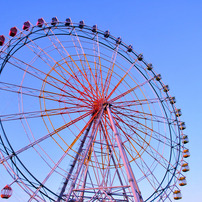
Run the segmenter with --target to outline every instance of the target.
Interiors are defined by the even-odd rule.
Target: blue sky
[[[43,17],[48,23],[53,16],[57,16],[60,21],[64,21],[67,17],[71,17],[73,22],[78,22],[82,19],[88,25],[92,25],[97,24],[100,30],[105,30],[109,29],[112,35],[117,36],[121,36],[124,42],[128,44],[132,44],[134,49],[139,53],[143,53],[146,60],[153,63],[156,72],[161,73],[164,83],[169,84],[171,94],[177,98],[177,106],[182,109],[183,116],[182,118],[185,122],[187,127],[186,132],[190,139],[189,147],[191,155],[189,161],[190,167],[190,171],[187,176],[188,185],[182,189],[183,202],[201,202],[201,181],[202,183],[201,170],[202,164],[201,151],[202,133],[200,129],[202,121],[201,115],[202,113],[201,105],[202,95],[202,81],[201,77],[202,73],[202,65],[201,61],[202,55],[202,1],[196,0],[191,1],[185,0],[171,1],[153,0],[145,0],[139,1],[135,0],[121,1],[110,0],[94,1],[89,0],[83,1],[67,1],[62,0],[58,1],[37,0],[33,1],[22,1],[1,1],[0,28],[0,34],[7,35],[11,27],[16,26],[21,29],[23,22],[29,20],[32,24],[36,23],[37,19]],[[0,180],[0,188],[10,182],[4,174],[1,167]]]

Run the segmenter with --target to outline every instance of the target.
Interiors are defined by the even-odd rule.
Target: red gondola
[[[14,37],[17,33],[17,28],[16,27],[12,27],[10,30],[9,35],[10,36]]]
[[[6,185],[1,191],[1,198],[6,199],[10,198],[12,194],[12,188],[8,185]]]
[[[23,24],[23,30],[27,30],[28,31],[30,27],[30,23],[31,22],[27,21]]]
[[[58,22],[58,21],[57,17],[53,17],[51,22],[52,23],[50,24],[55,26]]]
[[[37,22],[37,26],[40,27],[42,27],[44,23],[44,22],[43,18],[39,18]]]
[[[0,46],[2,46],[3,45],[5,41],[5,37],[2,35],[0,35]]]

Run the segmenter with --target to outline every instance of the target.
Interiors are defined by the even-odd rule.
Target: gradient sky
[[[21,29],[23,23],[28,20],[35,25],[38,18],[43,17],[48,23],[52,17],[57,16],[60,21],[64,21],[67,17],[71,17],[73,22],[78,22],[82,19],[88,25],[92,25],[97,24],[99,29],[104,30],[109,29],[112,35],[117,36],[121,36],[123,41],[128,44],[132,44],[136,52],[143,53],[146,61],[153,63],[156,72],[161,73],[164,83],[169,84],[171,94],[177,98],[177,106],[182,109],[183,116],[181,120],[185,121],[187,127],[186,132],[190,139],[189,147],[191,155],[189,159],[190,171],[187,175],[188,186],[182,188],[182,202],[202,202],[201,192],[202,174],[201,176],[202,160],[202,151],[201,147],[202,139],[202,133],[200,128],[202,124],[202,111],[201,107],[202,99],[202,65],[201,61],[202,57],[202,0],[172,0],[168,1],[156,0],[140,0],[142,1],[132,0],[125,1],[117,0],[105,0],[99,1],[85,0],[66,0],[50,1],[46,0],[24,1],[11,1],[1,0],[0,5],[0,34],[8,36],[9,28],[16,26]],[[7,177],[1,166],[0,169],[0,189],[11,182],[11,179]],[[11,202],[18,201],[14,197],[7,201]]]

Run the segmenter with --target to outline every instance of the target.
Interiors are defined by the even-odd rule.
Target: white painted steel
[[[116,141],[121,155],[124,165],[127,175],[131,188],[135,201],[136,202],[143,202],[141,194],[138,187],[137,183],[135,179],[135,177],[131,168],[130,163],[128,159],[125,151],[122,145],[123,145],[121,138],[118,132],[114,122],[109,105],[107,107],[107,111],[109,116],[110,122],[112,126],[113,131],[115,135]]]

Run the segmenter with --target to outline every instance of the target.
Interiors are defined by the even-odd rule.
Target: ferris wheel
[[[132,201],[138,202],[147,201],[169,201],[181,199],[181,186],[187,185],[185,173],[190,170],[186,158],[190,156],[189,149],[187,148],[188,136],[184,134],[185,123],[180,120],[181,110],[177,108],[175,98],[169,94],[169,87],[163,83],[161,75],[155,72],[151,63],[147,63],[142,54],[137,53],[131,45],[126,45],[121,38],[112,36],[108,30],[104,32],[98,29],[97,25],[88,26],[82,21],[73,24],[69,17],[65,22],[59,22],[55,16],[50,23],[46,23],[43,18],[39,18],[35,27],[28,21],[23,24],[23,32],[14,27],[10,29],[8,41],[4,35],[0,36],[0,96],[1,103],[0,110],[0,162],[12,177],[13,181],[9,182],[2,190],[1,197],[8,200],[14,191],[13,185],[19,185],[27,195],[27,201],[34,201]]]

